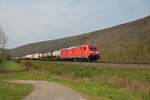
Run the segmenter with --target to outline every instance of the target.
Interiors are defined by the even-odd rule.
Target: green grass
[[[138,68],[125,68],[121,67],[113,68],[106,68],[106,66],[96,67],[87,66],[81,65],[57,63],[52,63],[48,61],[23,61],[20,63],[16,63],[18,66],[23,65],[24,67],[24,63],[27,67],[28,65],[29,70],[7,73],[0,74],[0,80],[4,80],[8,79],[8,80],[12,79],[31,80],[45,80],[58,82],[70,87],[78,91],[90,100],[149,100],[150,98],[150,69]]]
[[[5,82],[0,82],[0,100],[20,100],[25,96],[29,94],[32,90],[32,86],[28,85],[16,84],[12,83],[14,84]]]
[[[150,69],[140,68],[141,69],[135,68],[131,68],[127,67],[125,68],[121,67],[115,68],[111,67],[106,68],[106,66],[104,66],[94,67],[81,65],[73,64],[56,63],[52,63],[48,61],[30,61],[26,61],[31,64],[34,70],[34,67],[37,70],[43,71],[47,71],[47,72],[55,75],[59,75],[67,77],[78,78],[92,78],[97,79],[113,77],[114,78],[121,78],[128,79],[132,80],[132,79],[136,80],[143,81],[150,83]],[[21,62],[25,64],[27,62],[25,61],[26,62]],[[124,65],[127,66],[129,65]]]
[[[90,99],[88,100],[100,100],[100,99],[104,100],[102,99],[107,100],[134,100],[137,98],[131,95],[133,94],[128,93],[127,90],[119,89],[117,89],[110,84],[105,84],[105,83],[87,80],[86,81],[84,80],[75,80],[77,81],[71,80],[54,80],[57,82],[62,83],[73,88],[74,89],[78,91],[84,95]]]
[[[27,69],[25,67],[21,66],[18,64],[12,61],[5,61],[4,64],[4,71],[9,71],[10,72],[17,71],[21,71]]]
[[[9,83],[8,82],[0,81],[0,100],[20,100],[27,95],[32,91],[32,86],[28,85],[19,84]],[[2,71],[0,73],[0,77],[4,79],[0,79],[3,80],[7,80],[7,78],[3,78],[3,75],[12,75],[12,73],[15,73],[24,71],[26,68],[12,61],[7,61],[9,62],[4,62],[4,66]]]

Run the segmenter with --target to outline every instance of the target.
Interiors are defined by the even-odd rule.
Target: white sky
[[[7,35],[9,40],[8,41],[8,48],[13,48],[28,43],[54,39],[69,36],[81,34],[109,27],[123,23],[127,22],[150,15],[150,0],[0,0],[0,24],[3,30]]]

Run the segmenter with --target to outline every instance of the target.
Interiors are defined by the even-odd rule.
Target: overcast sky
[[[109,27],[123,23],[127,22],[150,15],[150,0],[0,0],[0,24],[3,30],[7,35],[9,40],[8,41],[7,47],[9,48],[13,48],[21,45],[33,42],[41,41],[46,40],[50,40],[63,37],[81,34],[84,34],[85,32],[89,32]]]

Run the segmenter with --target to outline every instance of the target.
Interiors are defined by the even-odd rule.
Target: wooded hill
[[[67,47],[78,45],[85,43],[93,43],[94,40],[99,48],[101,49],[101,60],[110,61],[123,61],[150,62],[150,16],[147,16],[147,17],[131,22],[123,24],[109,28],[102,30],[97,31],[84,34],[76,36],[68,37],[54,40],[46,41],[35,43],[33,43],[18,47],[11,50],[10,51],[11,55],[14,56],[20,56],[33,53],[39,52],[43,52],[56,50]]]

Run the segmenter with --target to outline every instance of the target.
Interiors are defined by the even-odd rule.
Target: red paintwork
[[[92,46],[88,44],[84,44],[84,45],[74,47],[62,49],[60,51],[60,58],[93,58],[97,60],[99,57],[99,52],[98,52],[96,47],[94,46]]]

